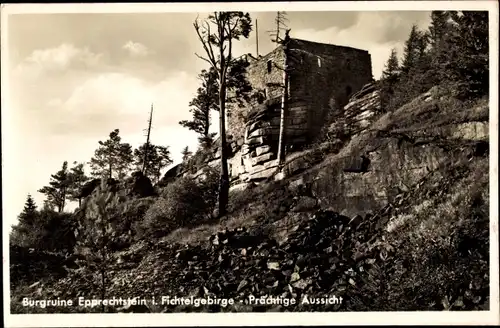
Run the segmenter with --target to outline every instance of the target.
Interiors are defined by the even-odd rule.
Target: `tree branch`
[[[211,35],[211,31],[210,24],[207,22],[206,21],[207,27],[207,32],[208,34],[207,41],[209,45],[210,55],[213,59],[214,57],[214,62],[216,62],[215,57],[213,50],[213,48],[211,44],[210,43],[209,39]],[[216,41],[219,40],[218,36],[216,35],[214,35]]]
[[[241,19],[239,18],[238,18],[235,23],[233,27],[230,26],[230,22],[228,22],[229,30],[229,36],[230,34],[232,38],[232,35],[237,27]]]
[[[234,30],[230,28],[229,30],[228,39],[228,47],[229,45],[227,60],[226,58],[226,63],[224,72],[224,76],[226,76],[228,68],[232,60],[232,42],[233,34],[232,36],[233,31]],[[227,26],[231,27],[230,26],[230,20],[231,19],[227,18]]]
[[[195,54],[196,56],[201,59],[205,61],[211,65],[213,66],[213,63],[208,59],[201,56],[196,53]]]
[[[211,35],[211,31],[210,24],[207,22],[205,22],[207,31],[208,31],[208,35]],[[213,35],[212,36],[216,42],[217,43],[221,42],[220,41],[219,36],[215,34]]]
[[[209,42],[209,41],[204,39],[200,32],[200,27],[197,20],[196,19],[194,23],[193,24],[195,28],[196,32],[209,59],[202,57],[195,53],[196,56],[206,61],[211,64],[214,68],[217,68],[216,64],[216,60],[214,56],[213,57],[213,52],[208,49],[210,48],[211,50],[211,46]]]

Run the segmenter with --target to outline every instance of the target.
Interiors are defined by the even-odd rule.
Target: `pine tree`
[[[150,177],[156,161],[156,150],[154,145],[145,143],[133,150],[135,166],[137,171],[141,171],[146,176]],[[149,153],[145,156],[146,151]],[[143,166],[144,170],[142,171]]]
[[[449,12],[445,11],[432,11],[431,16],[431,22],[429,28],[429,39],[431,47],[435,50],[439,50],[443,42],[445,42],[450,29],[450,24],[449,22],[450,16]]]
[[[451,39],[450,51],[448,52],[445,67],[450,77],[459,83],[459,92],[461,97],[477,97],[488,93],[489,85],[489,31],[488,12],[484,11],[465,11],[451,14],[452,19],[456,25],[457,32]]]
[[[84,171],[84,163],[80,163],[74,162],[74,166],[70,169],[69,178],[69,192],[68,199],[73,200],[78,200],[79,206],[81,208],[81,198],[82,200],[81,194],[82,188],[89,179],[86,175]]]
[[[400,70],[399,62],[396,49],[392,48],[390,56],[385,66],[385,68],[381,76],[385,79],[387,79],[394,76],[398,74]]]
[[[185,161],[186,161],[191,157],[192,153],[189,149],[187,145],[182,151],[181,153],[182,155],[182,160]]]
[[[155,168],[155,170],[153,173],[153,182],[156,183],[160,180],[161,176],[161,170],[162,170],[173,163],[173,161],[170,156],[170,151],[168,146],[156,146],[157,160]]]
[[[385,66],[380,83],[380,95],[382,108],[389,109],[392,97],[394,97],[395,89],[399,81],[400,74],[400,70],[399,62],[396,49],[392,49],[390,56]]]
[[[227,207],[229,195],[229,174],[227,158],[227,154],[228,148],[226,138],[226,106],[228,90],[230,87],[228,79],[232,64],[235,62],[232,51],[233,42],[240,40],[241,37],[248,38],[252,29],[250,14],[241,12],[214,12],[200,25],[198,18],[193,24],[196,32],[205,52],[206,57],[197,56],[208,63],[217,72],[219,85],[218,99],[219,115],[219,137],[221,141],[221,168],[219,194],[219,211],[218,215],[221,217],[227,213]]]
[[[447,11],[433,11],[431,14],[431,21],[428,34],[429,35],[430,53],[430,69],[435,79],[435,83],[447,82],[450,78],[446,69],[447,63],[450,60],[449,55],[453,52],[451,45],[452,38],[456,33],[456,27],[450,22],[451,18],[451,13]]]
[[[170,152],[168,147],[162,146],[158,146],[150,144],[148,148],[148,153],[146,164],[145,166],[146,168],[143,174],[149,178],[154,183],[158,182],[161,176],[161,170],[173,162],[170,157]],[[146,149],[146,144],[143,144],[138,148],[134,150],[135,163],[138,171],[140,168],[143,164],[144,153]]]
[[[49,186],[45,186],[37,191],[44,194],[45,194],[47,198],[47,204],[52,207],[56,207],[58,210],[58,212],[62,212],[64,209],[66,201],[68,194],[68,188],[70,184],[68,168],[68,164],[65,160],[61,169],[53,175],[51,175],[51,179],[49,183]]]
[[[185,120],[179,122],[179,124],[201,135],[201,137],[207,137],[209,133],[210,119],[210,110],[218,110],[217,101],[218,103],[218,88],[217,73],[212,67],[208,70],[202,70],[198,77],[201,82],[201,87],[198,88],[196,97],[189,103],[190,108],[193,118],[191,121]]]
[[[209,132],[211,111],[219,111],[219,95],[218,74],[212,67],[208,70],[203,70],[199,77],[202,82],[202,86],[198,88],[196,97],[189,104],[193,119],[189,121],[187,120],[180,121],[179,124],[199,134],[199,138],[200,144],[203,148],[210,143],[210,139],[213,139]],[[226,107],[229,117],[234,106],[242,106],[250,100],[250,94],[252,87],[246,76],[246,69],[249,63],[240,57],[229,63],[226,86],[227,91],[226,100]]]
[[[227,88],[228,93],[226,97],[226,103],[230,105],[228,108],[229,110],[228,114],[230,115],[230,111],[232,107],[237,106],[244,106],[244,104],[249,102],[251,98],[252,86],[248,80],[246,74],[249,64],[246,60],[242,58],[238,58],[231,61],[228,68],[227,75],[226,90]],[[218,111],[218,104],[217,109]]]
[[[128,172],[133,161],[133,153],[131,145],[127,143],[122,143],[119,134],[119,129],[116,129],[110,133],[108,141],[99,141],[100,147],[95,150],[94,156],[89,163],[92,169],[92,175],[96,177],[103,177],[112,178],[115,176],[119,179],[123,178]]]
[[[109,270],[110,260],[109,249],[111,244],[116,241],[118,237],[111,221],[111,209],[117,206],[117,198],[114,192],[101,188],[95,196],[95,202],[92,202],[89,207],[85,209],[84,215],[79,217],[76,229],[78,236],[76,247],[80,249],[90,249],[90,252],[84,252],[87,266],[84,268],[90,271],[87,276],[93,277],[92,282],[99,281],[96,286],[100,291],[100,298],[105,300],[109,282]],[[101,181],[101,186],[104,187],[104,181]],[[101,311],[105,311],[104,304]]]
[[[26,226],[32,226],[35,222],[36,221],[37,209],[35,202],[32,197],[30,193],[29,195],[28,193],[25,205],[23,210],[19,216],[19,225]]]
[[[133,157],[133,149],[131,145],[127,143],[120,144],[116,162],[116,176],[119,180],[123,179],[130,173],[131,167],[133,163],[134,158]]]
[[[421,51],[422,43],[421,41],[422,39],[421,33],[416,25],[413,25],[408,38],[405,43],[403,58],[402,65],[402,71],[406,73],[416,66]]]

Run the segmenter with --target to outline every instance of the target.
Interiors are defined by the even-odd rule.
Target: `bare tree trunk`
[[[148,124],[147,137],[146,143],[144,151],[143,162],[142,171],[143,175],[147,176],[146,172],[148,155],[150,155],[148,153],[150,149],[150,136],[152,120],[153,104],[151,106],[150,116]]]
[[[105,245],[106,245],[105,235],[106,233],[105,218],[104,216],[101,218],[102,222],[102,232],[101,230],[102,236],[101,255],[102,259],[101,270],[101,299],[103,300],[105,299],[106,289],[105,281],[106,261]],[[102,308],[102,312],[105,312],[105,307],[103,303]]]
[[[226,89],[225,81],[222,81],[220,85],[219,95],[220,115],[219,124],[221,144],[221,174],[220,178],[219,199],[219,217],[225,216],[227,212],[227,208],[229,193],[229,179],[227,159],[227,155],[225,123],[225,105]]]
[[[231,53],[231,40],[229,37],[229,50],[228,59],[224,55],[224,40],[225,36],[224,31],[224,25],[219,24],[219,35],[221,41],[219,45],[220,61],[219,84],[219,108],[220,112],[219,127],[221,143],[221,172],[220,177],[219,200],[219,217],[224,217],[227,213],[227,208],[229,193],[229,179],[227,157],[225,117],[226,113],[226,79],[227,65],[229,64]]]
[[[205,115],[205,124],[203,134],[204,137],[207,138],[209,134],[210,116],[210,108],[206,108]]]
[[[278,165],[280,166],[282,165],[285,157],[285,149],[284,149],[286,145],[285,140],[285,134],[286,126],[285,128],[286,120],[286,116],[288,109],[288,101],[289,77],[288,70],[289,72],[288,57],[288,30],[285,37],[284,46],[284,60],[283,83],[283,88],[281,109],[280,122],[280,127],[278,147],[278,155],[277,153]]]
[[[63,187],[62,192],[62,207],[60,212],[63,212],[65,206],[66,194],[66,187]]]

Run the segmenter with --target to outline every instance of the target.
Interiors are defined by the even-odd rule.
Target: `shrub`
[[[110,245],[111,249],[116,250],[124,248],[129,246],[137,236],[138,227],[142,222],[147,211],[155,201],[157,197],[147,197],[143,198],[133,198],[119,204],[111,210],[110,222],[113,224],[113,228],[116,232],[117,237]]]
[[[210,218],[210,214],[217,199],[217,195],[215,186],[216,176],[214,172],[207,171],[206,178],[203,182],[198,182],[190,177],[183,177],[173,182],[166,186],[161,196],[147,211],[141,229],[140,234],[147,234],[156,237],[162,237],[177,228],[198,224]]]
[[[17,246],[29,248],[35,248],[41,251],[72,251],[75,244],[75,236],[73,231],[75,227],[73,215],[69,213],[60,213],[50,210],[44,210],[36,212],[35,221],[31,224],[20,224],[13,227],[10,237],[10,243]]]
[[[116,197],[116,193],[105,189],[103,182],[101,188],[95,195],[94,201],[87,206],[79,222],[77,251],[84,259],[86,263],[85,269],[87,277],[91,277],[91,281],[95,281],[100,294],[101,299],[105,299],[110,279],[108,278],[111,259],[109,252],[112,245],[116,243],[117,237],[115,226],[111,219],[111,214],[113,210],[117,205],[119,197]],[[101,310],[105,310],[103,305]]]
[[[214,210],[217,204],[218,200],[219,191],[220,175],[220,171],[219,167],[211,168],[213,167],[207,167],[203,170],[204,172],[204,179],[199,182],[200,187],[204,195],[205,200],[207,209],[210,213]]]
[[[31,224],[21,223],[13,227],[10,237],[10,260],[11,286],[14,287],[25,283],[29,284],[42,278],[47,277],[58,279],[66,273],[63,267],[64,261],[68,253],[72,253],[74,247],[76,242],[74,232],[74,217],[68,213],[60,213],[49,210],[35,211],[34,219]]]
[[[213,156],[213,148],[212,150],[213,145],[212,144],[209,148],[208,146],[204,148],[202,147],[197,150],[186,162],[182,164],[185,168],[185,170],[189,172],[194,174],[195,173],[201,168],[206,165],[206,162],[210,160]]]

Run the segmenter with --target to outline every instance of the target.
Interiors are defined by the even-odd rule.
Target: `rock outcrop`
[[[376,83],[371,83],[366,85],[358,92],[352,95],[347,105],[343,109],[343,111],[331,125],[328,129],[328,134],[330,138],[348,139],[360,133],[368,128],[374,121],[380,117],[381,111],[381,104],[379,92]]]
[[[140,171],[138,171],[133,173],[131,178],[127,181],[125,186],[124,186],[127,190],[127,194],[131,196],[146,197],[152,196],[156,194],[156,192],[151,182],[151,180]]]
[[[280,128],[281,98],[275,97],[253,107],[247,118],[244,129],[245,133],[243,138],[235,139],[228,135],[228,162],[232,187],[240,189],[250,182],[258,182],[274,177],[278,179],[298,173],[310,167],[324,157],[326,149],[322,146],[317,149],[322,148],[320,152],[316,151],[300,151],[301,147],[307,143],[307,126],[308,110],[305,104],[297,102],[290,106],[285,122],[285,133],[288,152],[283,167],[279,170],[277,160],[277,152]],[[369,83],[351,97],[349,102],[328,129],[328,133],[330,141],[328,147],[332,148],[332,142],[336,144],[333,148],[339,148],[336,141],[344,141],[361,132],[369,126],[381,113],[379,92],[375,83]],[[185,165],[179,164],[168,171],[160,183],[161,187],[176,177],[189,175],[194,178],[202,178],[204,166],[217,167],[220,163],[220,142],[216,141],[211,153],[198,168],[196,172],[188,172]]]
[[[92,180],[85,183],[81,190],[81,193],[77,196],[83,198],[87,197],[100,185],[101,181],[101,179],[92,179]]]
[[[366,128],[351,131],[348,139],[325,143],[305,151],[290,153],[281,172],[286,179],[258,185],[234,197],[227,217],[209,226],[204,224],[193,228],[184,225],[162,240],[144,238],[109,254],[106,294],[118,297],[141,297],[151,300],[151,296],[174,295],[178,297],[233,298],[236,305],[185,306],[181,305],[160,306],[150,302],[139,307],[109,307],[109,312],[157,312],[346,311],[489,310],[489,181],[487,173],[489,168],[488,119],[488,102],[480,100],[466,111],[457,111],[453,101],[430,91],[394,112],[384,114]],[[96,295],[101,291],[98,279],[87,279],[96,271],[83,266],[58,279],[27,283],[15,296],[19,298],[36,295],[49,299]],[[369,87],[354,95],[347,111],[357,106],[359,113],[372,110],[376,118],[376,103],[365,102],[370,106],[354,105],[360,99],[369,99],[376,91]],[[129,195],[143,178],[137,175],[125,184],[109,180],[103,186]],[[249,297],[296,299],[296,304],[249,304]],[[273,147],[257,146],[250,170],[273,161],[254,159],[270,153]],[[303,299],[332,298],[331,304],[306,303]],[[27,280],[32,279],[26,269],[15,267],[13,272]],[[238,152],[246,143],[230,140]],[[129,212],[124,210],[116,218],[121,223]],[[102,311],[74,307],[73,312]],[[176,167],[168,176],[175,177],[181,174]],[[17,254],[17,258],[31,260],[29,256]],[[61,310],[47,307],[46,312]],[[17,311],[27,311],[26,307],[18,307]]]

